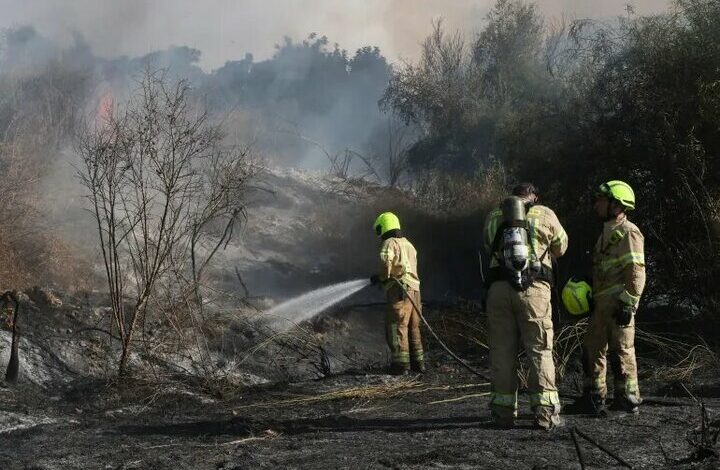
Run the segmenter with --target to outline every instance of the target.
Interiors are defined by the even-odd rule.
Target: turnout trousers
[[[394,285],[387,292],[388,307],[386,317],[386,332],[387,342],[391,352],[391,358],[393,365],[405,367],[409,367],[411,361],[418,364],[424,362],[424,355],[420,329],[420,316],[413,306],[412,301],[420,309],[422,308],[419,290],[407,289],[407,297],[400,287]]]
[[[517,416],[518,362],[518,354],[520,346],[524,347],[530,363],[528,382],[532,410],[538,419],[551,420],[559,415],[560,403],[555,381],[555,368],[552,354],[553,336],[551,293],[549,284],[543,281],[536,281],[525,291],[517,291],[508,281],[496,281],[491,286],[488,293],[487,306],[489,333],[492,386],[490,405],[491,411],[496,418],[510,420]]]
[[[593,313],[590,317],[588,327],[583,340],[584,382],[585,388],[590,390],[591,395],[604,401],[607,395],[606,377],[607,373],[607,358],[609,357],[613,371],[616,400],[620,395],[637,405],[640,401],[637,371],[637,366],[634,343],[635,339],[635,320],[634,315],[629,325],[623,327],[618,325],[615,319],[616,312],[620,309],[621,305],[615,296],[609,295],[595,298],[595,307]]]

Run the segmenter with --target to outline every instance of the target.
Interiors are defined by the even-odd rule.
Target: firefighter
[[[420,313],[416,309],[421,309],[420,288],[417,266],[417,252],[411,242],[402,235],[399,218],[389,211],[379,215],[374,224],[375,233],[382,239],[379,256],[381,264],[379,272],[371,277],[371,284],[382,284],[388,303],[385,326],[387,340],[391,353],[391,373],[395,375],[405,375],[411,370],[421,373],[425,372],[424,357],[420,331]]]
[[[579,403],[574,404],[575,409],[591,411],[601,416],[606,415],[605,400],[607,395],[606,374],[607,368],[606,355],[610,360],[614,376],[614,398],[611,409],[637,414],[640,397],[637,374],[637,365],[634,346],[635,332],[635,315],[646,281],[644,250],[644,238],[638,227],[629,221],[626,212],[635,209],[635,196],[631,187],[625,182],[614,180],[600,185],[593,208],[604,223],[601,233],[594,247],[593,259],[592,294],[594,306],[583,342],[584,393]]]
[[[553,337],[551,290],[553,279],[551,257],[561,257],[568,247],[568,238],[554,211],[538,203],[537,189],[531,183],[522,183],[513,188],[513,196],[505,200],[502,207],[491,212],[486,219],[483,236],[485,249],[491,255],[487,303],[492,381],[490,406],[493,422],[499,427],[512,427],[517,413],[517,357],[520,346],[524,347],[530,362],[528,387],[536,425],[548,431],[560,424],[560,403],[555,382],[555,368],[552,355]],[[522,263],[523,253],[527,254],[527,264]],[[508,211],[517,214],[509,217]]]

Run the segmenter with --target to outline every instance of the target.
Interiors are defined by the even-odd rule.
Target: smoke
[[[334,156],[349,148],[371,158],[378,148],[389,148],[377,139],[383,130],[394,126],[376,107],[387,84],[391,65],[401,60],[415,61],[433,20],[442,18],[447,29],[462,30],[469,39],[484,27],[486,15],[496,0],[348,0],[341,2],[330,0],[287,1],[283,0],[216,0],[200,3],[189,0],[131,0],[120,2],[91,0],[19,2],[0,0],[3,15],[0,27],[16,26],[6,35],[5,66],[28,68],[61,55],[66,63],[71,52],[75,67],[84,67],[98,85],[97,98],[111,89],[120,103],[127,94],[127,89],[148,62],[155,68],[169,68],[174,76],[188,79],[211,100],[212,111],[228,112],[242,110],[244,123],[259,131],[251,137],[279,162],[310,168],[325,168],[328,154]],[[547,18],[625,15],[630,14],[624,0],[591,1],[545,0],[537,4]],[[633,8],[635,14],[645,14],[665,9],[666,0],[638,0]],[[307,45],[282,39],[305,39],[312,31],[330,40],[318,47],[315,38]],[[354,54],[358,49],[377,45],[377,53]],[[335,44],[350,53],[335,55]]]
[[[276,43],[284,36],[301,38],[312,32],[324,34],[351,51],[366,45],[378,45],[391,61],[415,59],[419,52],[419,44],[428,32],[431,21],[442,17],[449,28],[472,32],[479,30],[494,0],[312,0],[298,1],[276,0],[210,0],[203,2],[192,0],[128,0],[120,2],[109,0],[76,0],[72,2],[58,2],[54,0],[37,0],[30,2],[0,0],[0,27],[30,24],[59,44],[71,44],[73,31],[86,37],[95,52],[104,57],[141,56],[151,51],[182,44],[204,51],[200,65],[207,70],[219,67],[227,60],[241,57],[250,50],[258,59],[271,58]],[[631,3],[637,15],[664,11],[669,5],[667,0],[606,0],[599,2],[592,0],[545,0],[536,3],[547,17],[607,17],[627,14],[626,4]]]
[[[369,156],[388,150],[394,123],[379,111],[377,102],[387,84],[392,64],[401,60],[416,61],[422,40],[431,32],[431,22],[442,17],[447,28],[464,31],[469,39],[482,28],[494,0],[209,0],[201,3],[194,0],[76,0],[70,3],[53,0],[14,1],[0,0],[0,28],[7,28],[0,52],[0,70],[19,85],[6,91],[5,97],[23,91],[18,99],[0,99],[0,128],[4,136],[21,121],[26,135],[48,135],[42,149],[33,150],[46,165],[44,177],[39,183],[51,225],[65,226],[83,246],[93,232],[82,210],[82,193],[73,175],[73,153],[69,144],[74,119],[107,108],[107,102],[122,103],[127,98],[134,79],[149,61],[154,67],[170,68],[174,76],[188,78],[199,95],[206,97],[215,116],[232,114],[233,132],[252,131],[250,137],[282,163],[309,168],[326,168],[328,159],[318,147],[298,140],[300,134],[323,145],[334,156],[347,147]],[[538,8],[549,18],[626,15],[625,0],[589,1],[543,0]],[[666,0],[638,0],[634,12],[639,15],[665,10]],[[301,43],[312,31],[321,35]],[[330,40],[317,46],[324,34]],[[349,54],[334,48],[335,42]]]
[[[388,148],[386,132],[395,125],[377,109],[377,102],[387,84],[392,63],[402,59],[414,61],[434,19],[442,18],[447,28],[463,30],[469,38],[485,25],[485,17],[495,0],[349,0],[341,2],[329,0],[286,1],[282,0],[216,0],[200,3],[189,0],[131,0],[120,2],[91,0],[19,2],[0,0],[0,27],[30,25],[6,33],[3,67],[31,69],[59,56],[72,69],[82,69],[97,98],[88,107],[96,110],[100,97],[111,91],[118,102],[123,102],[134,79],[147,63],[172,70],[174,76],[189,79],[200,93],[208,97],[213,112],[227,113],[241,109],[239,120],[263,150],[280,163],[317,169],[327,167],[327,153],[334,156],[349,148],[371,158]],[[548,18],[627,15],[626,0],[607,0],[603,2],[568,0],[543,0],[538,6]],[[666,9],[666,0],[638,0],[633,11],[639,15]],[[329,42],[317,48],[315,39],[307,44],[283,41],[283,36],[299,40],[314,31],[329,38]],[[379,51],[355,55],[353,51],[366,46],[379,46]],[[345,56],[334,55],[334,43],[351,52]]]

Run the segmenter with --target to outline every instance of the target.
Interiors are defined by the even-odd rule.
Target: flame
[[[113,95],[111,91],[107,91],[101,95],[96,112],[96,117],[95,115],[96,122],[100,125],[106,125],[109,121],[112,115],[113,108],[114,104],[114,100]]]

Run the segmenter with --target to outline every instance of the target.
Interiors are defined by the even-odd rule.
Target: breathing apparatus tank
[[[524,288],[524,272],[528,269],[530,262],[530,252],[528,242],[528,234],[525,207],[523,201],[519,198],[515,196],[510,196],[504,200],[501,207],[503,216],[502,251],[503,264],[508,273],[510,283],[517,288]]]

